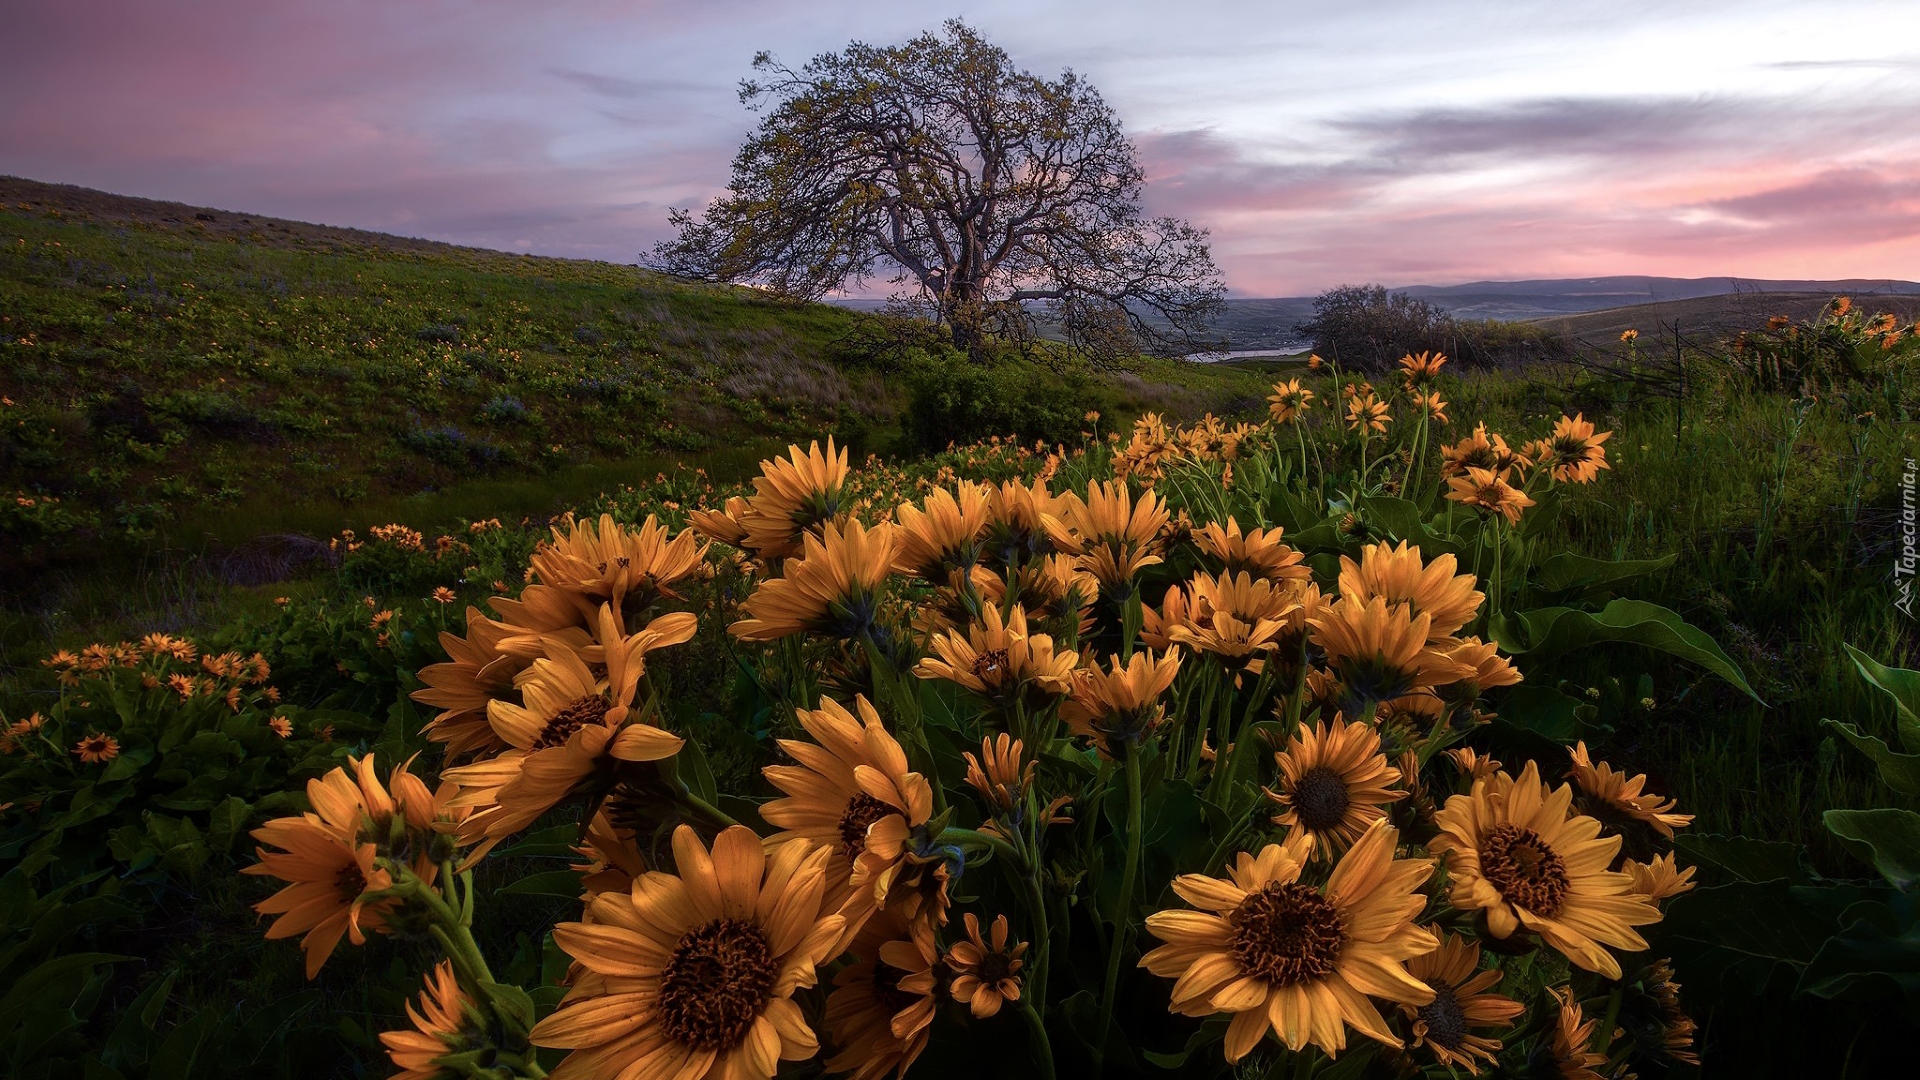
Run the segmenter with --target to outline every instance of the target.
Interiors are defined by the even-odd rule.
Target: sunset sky
[[[0,91],[0,172],[130,194],[519,251],[630,262],[668,233],[667,207],[698,205],[725,189],[732,154],[756,120],[735,95],[758,49],[795,65],[854,40],[894,45],[957,14],[1038,76],[1072,68],[1097,86],[1135,140],[1148,173],[1147,210],[1180,215],[1209,230],[1233,296],[1307,295],[1346,281],[1398,285],[1609,274],[1920,278],[1920,3],[1910,0],[1507,2],[966,2],[944,8],[894,2],[499,0],[184,0],[30,0],[8,8]]]

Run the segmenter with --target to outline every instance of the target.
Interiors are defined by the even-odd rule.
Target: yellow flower
[[[1612,432],[1595,433],[1593,424],[1584,420],[1583,413],[1571,418],[1562,416],[1548,439],[1544,441],[1547,452],[1542,459],[1542,464],[1551,464],[1551,474],[1556,481],[1584,483],[1594,481],[1600,469],[1610,469],[1602,444],[1611,437]]]
[[[903,502],[895,512],[899,525],[894,565],[896,572],[916,575],[933,584],[944,583],[950,571],[970,569],[982,556],[979,541],[987,526],[991,508],[987,487],[964,480],[958,485],[958,497],[946,488],[937,488],[925,498],[925,509]]]
[[[118,756],[120,748],[117,739],[111,735],[100,733],[89,733],[78,741],[74,747],[73,752],[83,763],[92,764],[110,762]]]
[[[1694,816],[1671,813],[1677,802],[1643,791],[1647,778],[1644,774],[1631,777],[1604,762],[1594,765],[1582,740],[1570,751],[1572,762],[1568,775],[1583,796],[1584,809],[1603,820],[1640,822],[1671,840],[1675,828],[1690,825]]]
[[[1323,720],[1309,730],[1303,723],[1284,749],[1276,753],[1278,791],[1266,790],[1266,798],[1283,809],[1274,822],[1312,837],[1319,856],[1326,859],[1344,850],[1387,814],[1385,808],[1408,794],[1390,787],[1402,778],[1399,770],[1386,762],[1378,732],[1368,725],[1346,722],[1336,715],[1332,728]]]
[[[1391,418],[1386,403],[1380,401],[1370,392],[1352,394],[1349,399],[1346,419],[1350,430],[1365,433],[1369,431],[1384,433]]]
[[[799,710],[799,723],[816,742],[779,739],[780,748],[800,764],[764,766],[763,775],[786,796],[761,805],[761,818],[780,829],[773,842],[801,838],[833,854],[824,867],[827,903],[838,907],[847,918],[849,932],[855,931],[885,899],[897,866],[908,856],[911,833],[925,824],[932,814],[932,789],[924,776],[909,770],[906,755],[864,695],[854,699],[858,717],[837,702],[823,696],[818,711]]]
[[[1633,927],[1658,922],[1661,912],[1635,890],[1632,877],[1608,870],[1621,845],[1620,837],[1602,837],[1599,820],[1571,813],[1572,789],[1566,784],[1550,791],[1531,761],[1518,779],[1502,773],[1475,782],[1470,794],[1451,796],[1435,818],[1441,834],[1429,843],[1429,850],[1446,857],[1450,880],[1449,901],[1456,909],[1485,912],[1489,932],[1503,940],[1523,929],[1534,932],[1578,966],[1618,980],[1620,965],[1606,946],[1636,951],[1648,947]]]
[[[753,481],[757,494],[750,499],[738,522],[745,532],[744,543],[765,558],[784,558],[802,551],[801,537],[844,518],[845,487],[849,470],[847,450],[837,449],[830,436],[824,455],[815,441],[804,456],[797,446],[789,446],[789,457],[761,461],[762,474]]]
[[[1675,855],[1668,853],[1654,857],[1651,863],[1643,863],[1630,859],[1623,861],[1622,870],[1632,878],[1635,891],[1655,902],[1691,891],[1696,886],[1692,880],[1697,868],[1693,867],[1679,868]]]
[[[818,1041],[792,996],[796,990],[816,985],[818,965],[831,958],[844,932],[841,917],[821,910],[829,852],[794,840],[767,851],[750,829],[735,825],[718,834],[710,854],[690,826],[682,824],[672,838],[676,874],[647,872],[628,893],[603,893],[593,901],[588,921],[560,923],[553,931],[554,942],[589,973],[530,1034],[534,1045],[572,1050],[555,1076],[664,1080],[770,1080],[782,1061],[806,1060],[818,1053]]]
[[[1503,977],[1499,970],[1478,971],[1481,946],[1450,933],[1444,936],[1437,951],[1409,960],[1408,972],[1434,990],[1434,1001],[1418,1007],[1404,1004],[1400,1007],[1412,1025],[1412,1048],[1426,1047],[1441,1066],[1465,1068],[1470,1075],[1478,1075],[1481,1064],[1493,1065],[1502,1041],[1471,1033],[1473,1027],[1505,1029],[1526,1010],[1521,1003],[1490,991]]]
[[[632,636],[620,634],[610,605],[603,605],[600,616],[601,659],[607,668],[604,680],[597,676],[581,653],[557,644],[518,678],[518,687],[525,704],[496,699],[488,705],[489,724],[509,749],[486,761],[446,770],[443,776],[463,788],[457,805],[479,808],[464,824],[462,834],[470,841],[501,838],[528,825],[576,791],[598,786],[594,781],[619,771],[621,762],[652,762],[673,756],[684,743],[681,738],[631,715],[646,652],[692,639],[697,621],[690,613],[667,613]]]
[[[1007,811],[1020,804],[1032,782],[1037,765],[1037,761],[1026,761],[1023,768],[1023,742],[1002,731],[997,737],[983,737],[981,744],[981,755],[977,760],[971,752],[962,753],[968,765],[966,782],[982,796],[996,813]]]
[[[1308,410],[1314,394],[1303,386],[1297,378],[1283,383],[1276,383],[1273,387],[1273,393],[1266,399],[1270,404],[1270,416],[1275,423],[1289,423]]]
[[[1086,498],[1070,493],[1062,497],[1056,512],[1042,515],[1041,524],[1057,549],[1079,556],[1079,564],[1105,587],[1120,593],[1131,587],[1132,577],[1142,569],[1163,561],[1156,552],[1158,535],[1170,518],[1165,505],[1150,489],[1142,492],[1136,503],[1123,483],[1103,482],[1090,485]]]
[[[1022,566],[1053,553],[1053,548],[1043,524],[1044,517],[1061,513],[1065,497],[1050,495],[1044,481],[1023,482],[1017,479],[1009,479],[989,491],[989,520],[984,546],[991,560],[1001,566]]]
[[[1423,386],[1437,377],[1442,366],[1447,362],[1448,358],[1444,353],[1432,353],[1424,351],[1417,355],[1407,354],[1399,362],[1404,380],[1409,388]]]
[[[914,673],[924,679],[946,679],[1006,710],[1024,701],[1031,708],[1043,707],[1050,699],[1068,694],[1072,688],[1072,674],[1080,658],[1072,649],[1055,654],[1052,636],[1029,633],[1025,609],[1016,603],[1003,618],[997,605],[986,606],[982,622],[969,625],[964,638],[954,632],[943,632],[932,637],[928,647],[935,654],[919,661]]]
[[[902,1076],[926,1047],[937,1006],[935,967],[940,958],[929,923],[907,919],[895,909],[887,909],[867,924],[848,949],[857,962],[837,973],[825,1009],[825,1024],[838,1053],[825,1063],[828,1073],[851,1073],[851,1080],[878,1080],[890,1071]]]
[[[1528,467],[1533,463],[1526,455],[1512,450],[1501,435],[1488,433],[1485,423],[1481,421],[1470,435],[1453,445],[1442,447],[1443,463],[1443,476],[1465,476],[1470,468],[1487,469],[1504,478],[1513,467]]]
[[[471,1038],[472,1033],[484,1030],[486,1023],[476,1003],[460,988],[450,960],[441,960],[428,975],[419,999],[420,1011],[409,1001],[405,1007],[414,1027],[408,1030],[382,1032],[379,1037],[395,1066],[401,1070],[391,1080],[434,1080],[445,1075],[438,1062],[442,1058],[485,1046],[484,1041]]]
[[[1425,408],[1432,423],[1444,425],[1450,421],[1446,414],[1447,402],[1441,398],[1440,393],[1436,391],[1418,392],[1412,395],[1413,404],[1418,408]]]
[[[1073,694],[1061,704],[1059,715],[1073,735],[1090,737],[1102,755],[1110,759],[1117,757],[1116,746],[1129,747],[1151,734],[1165,713],[1159,697],[1170,687],[1179,669],[1181,658],[1178,649],[1171,649],[1156,659],[1149,650],[1141,649],[1123,666],[1118,654],[1112,657],[1107,672],[1095,665],[1077,670]]]
[[[486,618],[477,606],[467,607],[467,632],[464,638],[442,630],[439,640],[450,660],[425,667],[417,673],[424,687],[409,694],[413,700],[442,709],[422,730],[430,740],[446,743],[449,757],[506,749],[507,744],[494,732],[487,718],[489,703],[496,699],[516,702],[520,699],[513,680],[529,665],[530,660],[501,654],[501,641],[515,633],[515,627]]]
[[[1535,505],[1535,501],[1518,489],[1512,487],[1496,472],[1479,468],[1468,468],[1466,475],[1449,479],[1447,499],[1503,516],[1512,525],[1516,524],[1525,508]]]
[[[1426,903],[1418,889],[1432,873],[1432,859],[1394,860],[1397,829],[1378,822],[1345,854],[1321,888],[1301,882],[1300,848],[1271,844],[1257,855],[1241,852],[1225,879],[1190,873],[1173,879],[1174,892],[1201,911],[1167,910],[1148,916],[1147,929],[1165,943],[1144,955],[1141,965],[1160,977],[1175,978],[1170,1011],[1191,1016],[1230,1013],[1224,1048],[1229,1063],[1243,1059],[1271,1029],[1294,1052],[1311,1043],[1331,1055],[1346,1048],[1348,1027],[1390,1046],[1401,1047],[1371,998],[1418,1006],[1435,1001],[1435,991],[1407,971],[1406,961],[1437,948],[1435,935],[1411,922]]]
[[[1586,1018],[1582,1007],[1569,987],[1549,987],[1548,991],[1558,1005],[1557,1021],[1549,1047],[1549,1058],[1563,1080],[1607,1080],[1595,1067],[1606,1065],[1606,1055],[1590,1050],[1599,1018]]]
[[[785,564],[783,576],[762,581],[742,606],[747,618],[732,623],[728,631],[745,641],[766,641],[801,633],[815,633],[848,640],[866,635],[874,624],[882,586],[891,574],[896,547],[895,526],[886,522],[869,529],[856,520],[847,520],[844,529],[828,524],[821,538],[807,532],[802,536],[804,555]]]
[[[1622,331],[1619,338],[1620,342],[1634,342],[1640,334],[1637,329],[1630,328]]]
[[[1391,605],[1410,605],[1409,615],[1430,615],[1429,640],[1436,642],[1455,633],[1473,620],[1486,596],[1475,588],[1477,581],[1473,573],[1457,574],[1458,562],[1453,554],[1443,554],[1426,563],[1420,551],[1403,540],[1395,547],[1383,542],[1364,547],[1359,563],[1342,554],[1338,585],[1341,596],[1360,606],[1382,597]]]
[[[1211,522],[1193,532],[1193,539],[1202,551],[1221,562],[1223,578],[1244,573],[1271,581],[1293,580],[1306,581],[1311,579],[1311,569],[1304,564],[1304,554],[1281,542],[1282,528],[1256,529],[1244,534],[1236,520],[1229,516],[1224,527],[1219,522]]]
[[[1009,925],[1005,915],[997,915],[991,931],[990,944],[982,938],[977,917],[970,911],[963,916],[969,937],[952,945],[947,954],[947,964],[953,973],[950,992],[954,1000],[968,1005],[976,1020],[996,1016],[1005,1002],[1017,1002],[1021,996],[1021,971],[1028,942],[1016,942],[1009,947]]]
[[[1340,679],[1338,702],[1341,711],[1356,715],[1370,705],[1386,702],[1423,688],[1454,682],[1468,673],[1467,669],[1430,643],[1431,614],[1410,614],[1407,604],[1390,605],[1385,597],[1375,596],[1363,604],[1344,596],[1309,619],[1315,640],[1325,652],[1328,666]]]

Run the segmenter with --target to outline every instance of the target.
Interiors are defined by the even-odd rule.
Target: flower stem
[[[1040,1068],[1040,1074],[1043,1080],[1054,1080],[1055,1074],[1054,1060],[1049,1037],[1042,1019],[1032,1005],[1032,1001],[1030,997],[1021,1000],[1020,1011],[1032,1035],[1034,1056]]]
[[[1130,938],[1133,891],[1141,851],[1142,803],[1139,747],[1129,746],[1125,762],[1128,800],[1127,834],[1127,854],[1123,869],[1119,898],[1115,913],[1115,925],[1104,986],[1100,1040],[1095,1047],[1096,1078],[1103,1067],[1105,1047],[1111,1029],[1121,963]]]

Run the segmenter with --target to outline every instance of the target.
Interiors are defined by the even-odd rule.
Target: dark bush
[[[424,341],[451,344],[460,341],[460,328],[450,324],[438,323],[426,325],[415,331],[414,335],[416,339]]]
[[[1295,328],[1313,336],[1313,351],[1350,369],[1377,373],[1392,368],[1404,354],[1422,351],[1447,351],[1455,324],[1451,316],[1433,304],[1378,285],[1343,285],[1315,297],[1313,318]],[[1466,357],[1454,356],[1465,363]]]
[[[1006,360],[982,364],[955,357],[923,364],[909,375],[909,400],[902,431],[909,450],[937,451],[952,442],[965,443],[994,436],[1018,436],[1022,441],[1074,442],[1085,425],[1085,412],[1100,407],[1096,385],[1083,376],[1060,373],[1029,362]]]
[[[469,465],[487,467],[500,463],[504,456],[503,449],[487,441],[469,436],[456,427],[413,428],[403,436],[404,445],[439,464],[454,467]]]

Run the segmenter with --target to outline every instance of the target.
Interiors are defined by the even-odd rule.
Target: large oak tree
[[[649,262],[657,269],[700,280],[755,283],[793,297],[815,299],[847,284],[881,276],[910,289],[901,295],[949,327],[955,344],[976,354],[993,335],[1029,337],[1041,321],[1061,327],[1070,341],[1100,360],[1145,350],[1167,354],[1199,348],[1225,293],[1203,231],[1173,217],[1145,218],[1139,203],[1144,177],[1133,147],[1098,92],[1069,70],[1051,83],[1014,68],[1007,54],[957,19],[900,46],[878,48],[857,42],[793,71],[763,52],[753,61],[757,77],[741,83],[740,100],[765,116],[734,159],[729,193],[700,214],[672,212],[679,236],[656,247]]]

